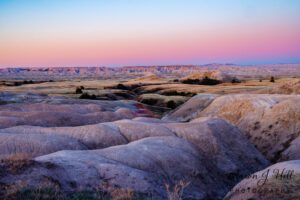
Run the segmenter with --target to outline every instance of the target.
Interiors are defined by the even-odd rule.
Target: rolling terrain
[[[197,200],[214,199],[300,199],[299,183],[300,91],[300,65],[237,66],[232,64],[211,64],[199,66],[162,66],[113,68],[101,67],[79,68],[28,68],[0,69],[0,199],[42,199],[49,196],[59,199],[118,199],[143,199],[168,200],[191,199]],[[289,173],[279,177],[279,173]],[[271,194],[270,190],[277,190]]]

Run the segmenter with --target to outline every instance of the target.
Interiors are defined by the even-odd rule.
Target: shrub
[[[275,78],[272,76],[271,75],[270,82],[274,82],[273,83],[275,82]]]
[[[208,78],[210,77],[205,76],[203,80],[202,78],[201,85],[216,85],[221,83],[221,81],[214,79]]]
[[[84,93],[78,98],[83,99],[90,99],[95,100],[97,98],[96,95],[93,94],[91,95],[87,93]]]
[[[187,80],[182,80],[182,83],[187,84],[199,84],[202,82],[198,79],[185,79]]]
[[[31,80],[27,81],[26,79],[25,81],[24,79],[23,84],[32,84],[35,83]]]
[[[177,107],[176,103],[172,100],[171,100],[167,102],[167,107],[173,109]]]
[[[170,96],[189,96],[191,97],[197,95],[196,93],[186,92],[179,92],[175,90],[169,90],[161,92],[161,95]]]
[[[238,79],[234,77],[231,82],[232,83],[240,83],[242,82]]]
[[[216,85],[221,83],[221,81],[214,79],[208,78],[210,77],[205,76],[202,80],[200,79],[187,79],[182,81],[182,83],[187,84],[191,84],[206,85]]]
[[[149,105],[155,105],[159,102],[158,101],[157,99],[153,99],[149,98],[150,99],[143,99],[142,98],[141,103]]]
[[[77,87],[75,91],[76,94],[82,94],[83,93],[81,88],[79,87]]]
[[[21,86],[23,84],[20,82],[14,82],[14,86]]]
[[[118,84],[116,87],[116,89],[127,90],[129,89],[124,85],[122,84]]]

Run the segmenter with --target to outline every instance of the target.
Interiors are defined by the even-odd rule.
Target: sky
[[[0,67],[89,66],[117,66],[140,65],[204,64],[209,63],[262,64],[273,63],[300,63],[300,0],[294,0],[139,0],[0,0]]]

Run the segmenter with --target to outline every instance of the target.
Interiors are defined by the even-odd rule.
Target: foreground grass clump
[[[3,200],[56,200],[155,200],[151,194],[136,194],[133,190],[129,189],[115,188],[109,192],[105,192],[99,189],[88,190],[84,190],[75,192],[62,192],[59,188],[54,186],[52,188],[51,186],[34,188],[27,188],[26,183],[22,183],[24,184],[11,186],[6,188],[6,192],[0,192],[0,199]],[[173,186],[166,184],[167,200],[183,200],[183,190],[191,183],[183,181],[181,181]],[[3,191],[3,186],[2,188],[0,184],[0,191]]]
[[[49,181],[44,182],[37,186],[32,187],[27,180],[23,180],[10,184],[0,183],[0,199],[3,200],[156,200],[151,193],[146,194],[136,193],[132,189],[122,188],[116,188],[111,186],[107,186],[92,188],[89,190],[67,191],[61,190],[60,185],[55,182]],[[31,157],[25,154],[15,154],[15,155],[7,157],[4,159],[0,160],[0,178],[9,174],[13,175],[14,174],[18,175],[23,173],[29,167],[35,164]],[[183,200],[183,191],[189,184],[189,182],[181,181],[171,186],[168,184],[165,185],[166,192],[166,196],[168,200]]]
[[[21,153],[20,153],[9,156],[8,156],[0,160],[0,175],[7,172],[13,173],[11,174],[17,173],[33,163],[33,162],[30,155]]]
[[[30,200],[152,200],[152,197],[149,195],[135,194],[132,190],[128,189],[115,189],[109,193],[98,190],[86,190],[75,192],[68,192],[70,193],[63,192],[58,189],[51,187],[44,187],[35,189],[29,188],[18,189],[18,187],[13,187],[15,188],[10,188],[9,192],[5,194],[0,194],[0,199],[7,200],[25,200],[23,199]]]
[[[166,189],[168,197],[168,200],[182,200],[183,198],[183,194],[184,190],[190,183],[191,182],[184,181],[182,180],[177,183],[172,187],[168,184],[166,184]]]

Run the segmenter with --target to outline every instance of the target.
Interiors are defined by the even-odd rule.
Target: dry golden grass
[[[0,160],[0,165],[7,170],[12,173],[16,173],[21,170],[33,163],[34,162],[30,159],[33,158],[28,154],[22,153],[18,153],[13,155],[7,156]],[[2,170],[4,170],[3,168]]]
[[[122,189],[117,188],[115,189],[111,192],[111,194],[112,200],[132,200],[134,197],[134,191],[130,189]]]
[[[181,180],[172,187],[168,184],[166,184],[166,189],[168,196],[168,200],[182,200],[182,196],[185,188],[191,183],[186,181]]]

